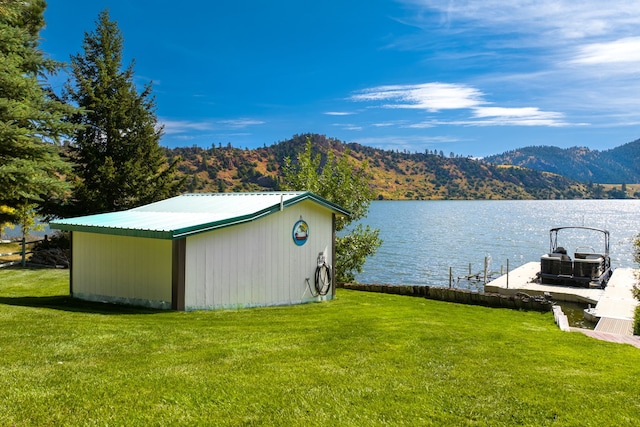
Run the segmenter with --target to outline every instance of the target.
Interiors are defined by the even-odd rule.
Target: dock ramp
[[[633,296],[633,286],[637,281],[635,270],[628,268],[616,268],[607,285],[602,296],[596,305],[594,311],[595,316],[599,318],[595,328],[595,332],[601,332],[618,334],[623,335],[633,335],[633,324],[635,313],[638,302]]]

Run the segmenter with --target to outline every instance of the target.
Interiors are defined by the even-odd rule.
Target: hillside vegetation
[[[281,167],[285,158],[296,159],[299,152],[303,149],[307,138],[311,138],[314,150],[322,155],[324,159],[330,150],[339,155],[347,154],[352,162],[359,165],[366,162],[372,177],[371,184],[378,199],[422,199],[427,200],[450,199],[567,199],[620,197],[621,191],[612,186],[609,190],[597,185],[589,184],[551,172],[540,171],[518,165],[499,165],[476,159],[434,152],[415,153],[376,149],[355,143],[346,143],[318,134],[304,134],[285,141],[255,149],[242,149],[227,145],[213,145],[207,149],[195,146],[165,149],[170,160],[181,158],[178,170],[186,176],[185,192],[264,191],[279,190],[281,180]]]
[[[556,173],[583,182],[588,182],[604,184],[640,183],[640,139],[615,148],[604,151],[591,150],[585,147],[575,147],[564,149],[548,146],[531,146],[509,151],[502,154],[488,157],[484,160],[494,164],[511,164],[536,170]]]

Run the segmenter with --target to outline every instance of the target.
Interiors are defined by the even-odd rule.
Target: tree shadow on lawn
[[[171,310],[165,310],[136,306],[103,302],[95,302],[82,300],[66,295],[60,295],[58,296],[51,296],[33,297],[29,296],[17,297],[0,297],[0,304],[15,306],[38,308],[45,308],[70,312],[89,313],[108,315],[139,314],[152,314],[165,313]]]

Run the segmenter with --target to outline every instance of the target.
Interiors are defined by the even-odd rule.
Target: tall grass
[[[631,426],[640,424],[640,401],[638,397],[640,350],[629,346],[596,341],[581,334],[560,332],[554,325],[552,315],[451,304],[417,298],[339,290],[335,301],[297,306],[210,312],[162,312],[80,302],[66,297],[68,272],[61,270],[0,270],[0,425],[194,425],[359,426],[372,425],[495,426],[518,425],[541,426]]]

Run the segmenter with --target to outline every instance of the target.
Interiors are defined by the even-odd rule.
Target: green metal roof
[[[190,235],[252,221],[258,219],[305,200],[310,200],[338,214],[349,216],[349,211],[310,192],[264,192],[262,193],[195,193],[178,196],[125,211],[99,214],[74,218],[57,220],[50,222],[50,228],[68,231],[80,231],[116,235],[170,239],[179,239]]]

